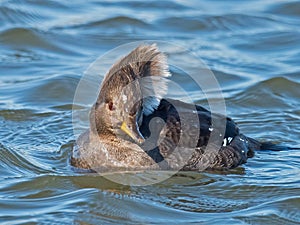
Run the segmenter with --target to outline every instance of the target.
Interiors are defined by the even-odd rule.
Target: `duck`
[[[89,118],[89,128],[79,136],[74,144],[70,162],[73,167],[91,171],[102,172],[152,170],[198,171],[209,170],[225,170],[235,168],[247,162],[247,159],[254,156],[254,152],[263,146],[260,142],[241,133],[237,124],[230,118],[224,115],[212,112],[202,106],[164,97],[167,89],[170,73],[166,55],[158,49],[157,45],[142,44],[114,63],[105,76],[100,87],[100,91],[96,101],[91,108]]]

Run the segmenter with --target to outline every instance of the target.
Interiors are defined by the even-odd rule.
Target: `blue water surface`
[[[180,173],[163,182],[147,186],[126,186],[112,182],[96,174],[80,174],[70,168],[69,159],[75,138],[72,123],[72,110],[87,110],[89,106],[72,104],[77,85],[87,69],[98,57],[119,46],[130,42],[148,40],[163,41],[182,46],[201,60],[211,69],[218,81],[225,99],[227,114],[238,122],[242,132],[261,141],[272,141],[293,147],[299,147],[300,133],[299,125],[300,117],[300,1],[291,0],[211,1],[206,0],[128,1],[116,1],[76,0],[72,1],[14,0],[1,0],[0,5],[0,202],[0,222],[4,224],[237,224],[300,224],[300,151],[260,151],[244,165],[234,170],[221,172]],[[205,104],[205,96],[189,82],[188,76],[170,67],[175,77],[196,102]],[[182,61],[189,68],[197,69],[198,65],[186,59],[184,53],[169,48],[168,57]],[[99,81],[105,75],[99,72]]]

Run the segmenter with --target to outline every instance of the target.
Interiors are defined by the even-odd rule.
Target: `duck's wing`
[[[226,139],[222,145],[228,145],[233,139],[233,138],[239,134],[239,128],[233,120],[225,116],[217,114],[213,114],[206,109],[198,105],[195,105],[172,99],[162,99],[159,106],[152,114],[143,117],[143,121],[140,130],[145,138],[153,140],[165,137],[172,137],[172,141],[174,145],[178,145],[179,139],[185,143],[186,147],[199,147],[206,146],[213,130],[216,133]],[[212,125],[213,120],[216,124]]]
[[[259,143],[252,139],[248,138],[240,133],[237,124],[231,119],[225,116],[217,114],[213,114],[209,111],[201,106],[185,103],[177,100],[163,99],[160,103],[159,107],[150,115],[144,117],[140,130],[143,135],[146,139],[144,146],[145,150],[152,154],[152,158],[157,162],[168,161],[168,166],[173,168],[174,161],[187,161],[182,168],[184,170],[198,170],[204,167],[213,169],[226,168],[233,168],[245,162],[249,156],[253,156],[253,149],[258,147]],[[214,140],[210,140],[213,130],[215,135],[220,135],[221,139],[219,137]],[[174,149],[180,149],[179,156],[174,156]],[[212,126],[212,120],[215,123]]]

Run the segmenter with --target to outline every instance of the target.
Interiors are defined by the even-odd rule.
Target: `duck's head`
[[[139,125],[142,120],[143,114],[150,114],[159,104],[159,100],[167,89],[165,77],[170,76],[165,55],[161,53],[155,45],[142,45],[135,49],[126,56],[113,65],[103,80],[98,98],[91,111],[90,122],[91,130],[99,135],[112,135],[119,137],[124,135],[129,137],[137,143],[143,143],[144,139],[139,130]]]
[[[133,139],[137,143],[144,143],[144,138],[139,130],[139,122],[142,118],[141,107],[140,102],[131,105],[127,100],[123,101],[122,97],[123,96],[119,95],[100,102],[96,102],[93,107],[90,118],[91,128],[99,134],[97,135],[112,135],[120,137],[126,135]]]

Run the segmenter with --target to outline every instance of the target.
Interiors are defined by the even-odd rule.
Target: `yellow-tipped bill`
[[[123,122],[121,126],[121,130],[123,131],[129,136],[136,142],[141,144],[142,143],[145,141],[144,137],[142,135],[139,131],[136,125],[132,126],[132,128],[129,128],[127,124],[125,123],[127,122]]]

